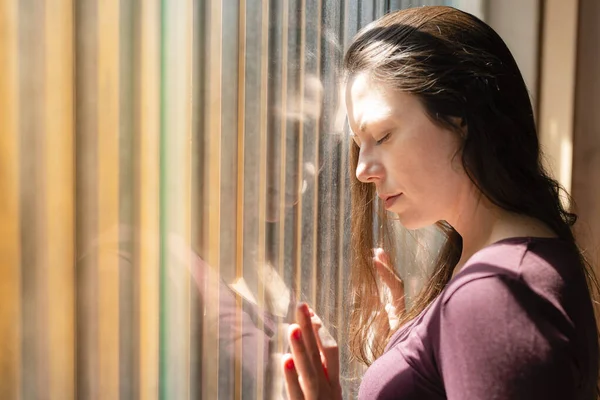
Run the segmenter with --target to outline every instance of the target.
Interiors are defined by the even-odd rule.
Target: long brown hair
[[[348,78],[365,71],[374,80],[414,95],[421,101],[430,119],[440,126],[449,129],[463,138],[458,155],[469,178],[490,201],[506,210],[535,218],[545,223],[561,238],[571,244],[580,255],[571,228],[577,216],[565,209],[560,199],[562,188],[543,168],[532,107],[525,83],[514,59],[502,39],[486,24],[474,16],[450,7],[420,7],[390,13],[368,25],[358,33],[345,55],[344,68]],[[380,293],[372,262],[374,185],[359,182],[351,173],[353,265],[351,279],[353,291],[353,310],[350,317],[350,348],[356,358],[368,365],[382,353],[392,333],[380,300]],[[438,296],[450,279],[462,253],[462,237],[448,224],[442,220],[436,224],[446,239],[434,266],[433,273],[407,312],[401,315],[399,327],[416,317]],[[393,248],[390,223],[381,212],[384,239],[380,244],[389,251]],[[592,269],[581,257],[590,288],[598,288]],[[356,171],[359,147],[352,143],[350,158],[351,171]]]

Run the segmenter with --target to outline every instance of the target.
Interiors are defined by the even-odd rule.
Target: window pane
[[[280,399],[284,391],[280,359],[287,350],[286,330],[300,301],[309,302],[340,345],[344,398],[355,398],[364,367],[350,361],[346,320],[351,304],[349,278],[351,266],[348,128],[342,104],[341,64],[345,50],[358,30],[390,10],[427,4],[481,5],[481,1],[242,0],[236,1],[207,0],[131,1],[103,0],[5,0],[0,7],[0,51],[7,61],[0,77],[0,185],[5,200],[0,208],[2,252],[0,301],[7,306],[0,316],[0,336],[11,351],[0,355],[6,374],[0,377],[0,397],[12,398],[219,399]],[[408,304],[421,287],[439,238],[433,230],[410,233],[398,226],[397,268],[407,284]],[[424,252],[421,242],[428,242],[432,248]]]

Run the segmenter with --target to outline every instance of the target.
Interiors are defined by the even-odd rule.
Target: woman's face
[[[353,138],[360,149],[356,175],[361,182],[373,183],[387,210],[396,213],[404,226],[409,229],[417,229],[439,221],[452,219],[459,210],[459,198],[471,184],[460,163],[459,145],[460,139],[458,134],[434,124],[428,117],[422,104],[415,96],[372,81],[364,72],[351,79],[346,89],[346,103],[350,128],[353,133]]]

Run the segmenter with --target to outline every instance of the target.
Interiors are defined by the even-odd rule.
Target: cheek
[[[459,179],[458,171],[453,168],[449,159],[430,159],[428,162],[424,164],[423,173],[420,180],[423,182],[423,187],[429,197],[437,203],[447,203],[455,195],[456,189]]]
[[[406,186],[402,189],[406,190],[406,197],[403,203],[399,203],[395,210],[390,210],[396,212],[402,225],[409,230],[420,229],[432,225],[438,221],[447,219],[456,202],[458,181],[456,173],[449,168],[438,165],[421,163],[420,168],[416,168],[414,172],[405,177]]]
[[[443,207],[450,202],[455,195],[457,187],[461,179],[461,170],[452,165],[452,159],[453,153],[442,147],[433,145],[431,146],[414,146],[401,157],[397,158],[394,162],[397,166],[397,181],[407,192],[416,206],[426,208],[433,212]]]
[[[398,185],[398,189],[402,190],[406,196],[402,201],[397,203],[391,211],[396,213],[401,224],[406,228],[411,230],[423,228],[431,225],[440,220],[446,219],[449,211],[453,208],[457,194],[458,176],[456,170],[452,168],[449,160],[443,157],[434,149],[427,150],[414,148],[411,152],[407,152],[390,161],[390,166],[393,170],[393,183]]]

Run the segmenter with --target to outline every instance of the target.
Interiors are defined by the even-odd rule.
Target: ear
[[[460,118],[460,125],[459,125],[461,129],[461,136],[464,138],[466,138],[468,133],[468,126],[465,118]]]
[[[450,117],[452,124],[456,127],[460,128],[461,133],[460,131],[461,138],[466,138],[468,132],[468,128],[466,119],[463,117]]]

